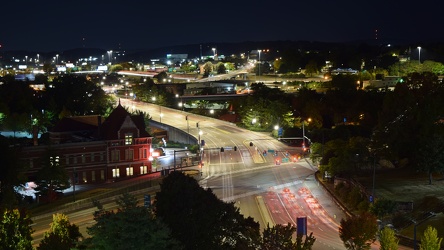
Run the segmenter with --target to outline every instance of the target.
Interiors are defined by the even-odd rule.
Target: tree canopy
[[[82,236],[79,231],[79,227],[69,222],[69,218],[65,214],[53,214],[53,221],[50,225],[50,229],[44,233],[44,236],[37,249],[40,250],[50,250],[54,249],[61,250],[67,250],[71,249],[76,246],[79,240]]]
[[[376,217],[370,213],[364,212],[362,214],[350,217],[346,219],[341,219],[340,224],[339,233],[340,239],[344,242],[344,246],[348,249],[358,250],[359,249],[370,249],[371,243],[375,241],[376,239],[377,226]]]
[[[6,208],[1,215],[0,222],[0,250],[29,250],[33,249],[32,244],[32,236],[33,230],[31,227],[32,221],[29,217],[24,210],[14,209],[10,210]]]
[[[135,197],[127,193],[118,198],[119,207],[117,211],[108,211],[104,210],[100,203],[97,204],[99,209],[94,215],[95,225],[86,229],[92,237],[88,240],[90,248],[97,249],[117,250],[150,249],[182,249],[177,240],[172,238],[170,229],[158,218],[155,215],[151,209],[146,207],[138,206]]]

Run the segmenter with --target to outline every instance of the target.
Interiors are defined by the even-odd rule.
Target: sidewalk
[[[306,187],[310,190],[313,196],[318,202],[325,210],[330,216],[333,220],[339,224],[341,220],[346,218],[350,215],[340,204],[336,199],[328,190],[322,183],[322,182],[318,180],[316,174],[314,174],[306,179],[304,183]],[[316,169],[308,158],[304,159],[311,168]]]
[[[340,201],[336,200],[334,194],[325,186],[324,186],[323,182],[317,179],[317,174],[306,179],[305,185],[309,188],[313,195],[318,201],[318,202],[339,226],[341,219],[345,219],[351,215],[351,213],[347,211],[347,209],[341,205]],[[378,240],[371,245],[371,249],[379,249],[380,247]],[[399,244],[398,249],[401,250],[408,250],[413,248],[406,246]],[[315,168],[309,159],[305,158],[304,160],[313,168]]]

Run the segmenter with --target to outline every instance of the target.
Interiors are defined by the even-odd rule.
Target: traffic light
[[[250,147],[253,146],[253,142],[251,142],[249,143]]]
[[[220,149],[220,152],[224,152],[224,148],[222,146]]]
[[[237,151],[237,146],[234,146],[234,151]]]

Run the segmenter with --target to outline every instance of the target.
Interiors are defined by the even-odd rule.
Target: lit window
[[[128,176],[132,176],[133,174],[133,167],[129,167],[127,168],[126,169],[126,175]]]
[[[120,169],[116,168],[114,169],[112,169],[112,174],[114,178],[120,177]]]
[[[140,166],[140,174],[147,174],[147,166]]]
[[[125,136],[125,145],[131,145],[132,143],[133,137],[132,133],[126,133]]]

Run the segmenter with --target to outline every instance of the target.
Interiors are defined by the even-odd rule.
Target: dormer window
[[[125,133],[125,145],[131,145],[133,140],[133,134],[131,133]]]

